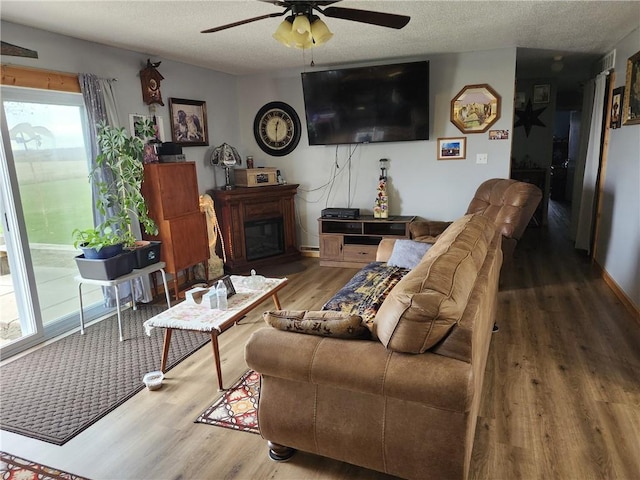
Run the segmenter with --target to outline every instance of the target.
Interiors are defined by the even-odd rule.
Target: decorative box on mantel
[[[220,225],[226,256],[225,270],[231,273],[246,273],[255,268],[260,274],[260,267],[296,260],[301,256],[296,244],[295,216],[294,199],[298,185],[294,184],[266,186],[261,188],[239,187],[230,190],[222,189],[211,190],[207,192],[213,199],[217,217]]]
[[[242,187],[257,187],[262,186],[277,185],[277,168],[254,168],[252,169],[235,169],[234,173],[235,175],[235,185]]]

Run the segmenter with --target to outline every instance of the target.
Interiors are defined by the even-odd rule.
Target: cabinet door
[[[182,163],[150,164],[144,167],[146,168],[155,169],[157,183],[153,193],[156,197],[162,212],[162,218],[168,219],[199,211],[199,199],[195,164],[191,162],[186,162]]]
[[[187,215],[169,220],[169,226],[170,250],[172,253],[175,271],[179,271],[209,259],[209,250],[205,214],[198,212],[193,214]]]
[[[340,235],[320,235],[320,258],[324,260],[335,260],[340,261],[343,257],[343,237]]]

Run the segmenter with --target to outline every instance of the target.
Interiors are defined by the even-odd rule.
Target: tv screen
[[[302,73],[302,80],[309,144],[315,145],[429,140],[429,61],[416,62]]]

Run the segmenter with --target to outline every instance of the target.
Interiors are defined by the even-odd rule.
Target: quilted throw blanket
[[[385,262],[372,262],[364,267],[340,290],[321,309],[339,311],[354,315],[360,315],[369,328],[371,329],[375,315],[388,294],[393,288],[410,270],[404,268],[387,266]]]

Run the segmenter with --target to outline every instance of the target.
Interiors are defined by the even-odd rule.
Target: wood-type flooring
[[[576,479],[640,479],[640,322],[617,298],[585,255],[574,250],[568,235],[568,219],[566,209],[552,201],[548,227],[528,228],[515,254],[514,262],[504,271],[499,295],[498,332],[493,335],[488,361],[470,471],[470,479]],[[2,431],[0,448],[10,453],[93,479],[380,479],[393,477],[300,451],[290,462],[278,464],[268,460],[266,442],[257,435],[194,423],[197,416],[219,396],[211,348],[207,345],[168,373],[161,391],[143,391],[61,447]],[[279,266],[275,274],[284,274],[293,280],[280,294],[281,304],[288,309],[317,309],[353,276],[356,270],[318,266],[318,258],[306,258],[295,264]],[[260,312],[272,308],[272,302],[267,302],[219,338],[225,387],[229,386],[247,370],[243,357],[244,343],[253,330],[265,327]]]

